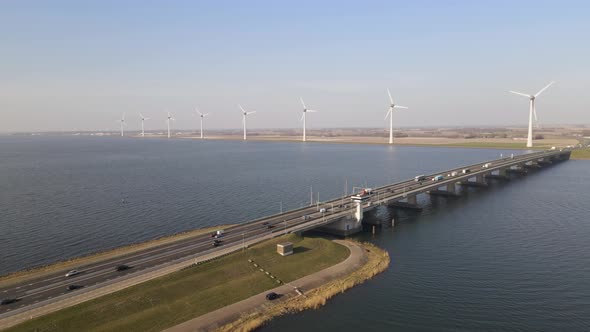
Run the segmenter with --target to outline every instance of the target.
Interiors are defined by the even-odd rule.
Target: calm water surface
[[[279,211],[281,201],[285,210],[309,203],[310,185],[322,200],[343,195],[345,184],[376,186],[460,165],[498,158],[500,153],[523,153],[518,151],[314,144],[74,137],[0,137],[0,270],[0,274],[195,228],[228,223],[238,223]],[[277,319],[263,329],[269,331],[292,331],[477,330],[589,330],[590,304],[590,207],[590,162],[568,161],[508,182],[493,182],[489,188],[468,189],[459,199],[421,199],[426,208],[419,214],[382,208],[366,218],[387,223],[394,216],[397,221],[395,228],[384,226],[374,237],[362,233],[358,238],[371,241],[388,250],[392,258],[391,268],[373,280],[337,297],[322,309]]]

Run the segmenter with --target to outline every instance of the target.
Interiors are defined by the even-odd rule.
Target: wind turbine
[[[307,108],[302,98],[300,96],[300,100],[301,102],[303,107],[303,111],[302,116],[300,121],[304,122],[303,123],[303,134],[302,141],[305,142],[306,140],[306,113],[309,112],[318,112],[315,110],[307,109]]]
[[[203,121],[204,117],[209,115],[209,113],[201,113],[197,108],[196,111],[199,115],[200,119],[200,138],[202,139],[204,138],[203,127]]]
[[[243,140],[245,140],[247,139],[246,122],[246,116],[252,114],[256,113],[256,111],[252,111],[248,112],[243,109],[241,105],[238,105],[238,106],[242,112],[243,118]]]
[[[173,121],[175,120],[170,113],[171,112],[167,112],[167,136],[168,138],[172,137],[170,135],[170,124],[171,120]]]
[[[145,120],[149,120],[150,118],[145,117],[140,113],[139,113],[141,120],[141,135],[142,137],[146,136],[144,134],[144,122]]]
[[[126,126],[125,117],[125,111],[122,115],[122,117],[120,121],[121,131],[121,137],[125,136],[124,135],[124,126]]]
[[[390,102],[389,109],[385,117],[386,120],[389,115],[390,121],[390,122],[389,144],[393,144],[393,113],[394,109],[408,109],[408,107],[397,105],[395,105],[389,89],[387,89],[388,94]]]
[[[548,88],[556,82],[552,81],[538,92],[536,94],[532,95],[514,91],[508,91],[511,93],[529,98],[530,102],[529,117],[528,133],[527,142],[527,147],[533,147],[533,135],[532,137],[533,129],[533,115],[536,121],[538,120],[535,108],[535,99],[543,92]]]

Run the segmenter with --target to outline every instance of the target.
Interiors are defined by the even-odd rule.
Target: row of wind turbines
[[[533,147],[533,118],[538,122],[537,114],[535,108],[535,99],[556,82],[551,82],[533,95],[523,93],[515,91],[508,91],[511,93],[529,98],[530,102],[529,113],[528,135],[527,138],[527,147]],[[389,105],[388,110],[385,116],[385,121],[389,116],[389,144],[393,144],[393,112],[397,109],[408,109],[408,107],[395,104],[389,89],[387,89],[390,104]],[[312,109],[308,109],[302,97],[300,101],[303,107],[301,121],[303,125],[302,141],[306,142],[306,133],[307,113],[313,113],[318,111]],[[256,111],[246,111],[241,105],[237,105],[242,114],[243,134],[243,140],[247,140],[247,135],[246,120],[248,116],[256,113]],[[200,119],[200,138],[204,139],[203,123],[205,117],[209,115],[209,113],[203,113],[196,109],[196,113]],[[166,125],[167,123],[167,137],[171,138],[171,121],[175,121],[174,117],[167,111]],[[151,119],[139,113],[141,121],[141,136],[145,137],[144,125],[144,121]],[[124,112],[120,120],[121,130],[121,136],[124,136],[124,130],[127,125]]]

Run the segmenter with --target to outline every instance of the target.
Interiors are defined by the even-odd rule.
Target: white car
[[[65,277],[69,277],[74,276],[80,273],[78,270],[73,270],[69,271],[69,272],[65,274]]]

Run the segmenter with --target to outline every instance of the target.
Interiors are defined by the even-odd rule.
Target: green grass
[[[254,267],[247,259],[251,259],[283,281],[288,282],[331,266],[345,259],[350,254],[348,249],[331,241],[317,237],[301,237],[294,235],[288,235],[252,247],[244,252],[237,253],[175,273],[44,316],[23,323],[7,330],[10,331],[159,331],[225,306],[239,301],[277,286],[276,281]],[[294,243],[294,255],[283,257],[276,253],[276,244],[287,240]]]
[[[590,159],[590,148],[584,148],[582,149],[577,149],[573,150],[571,155],[571,159],[586,159],[586,160]]]

